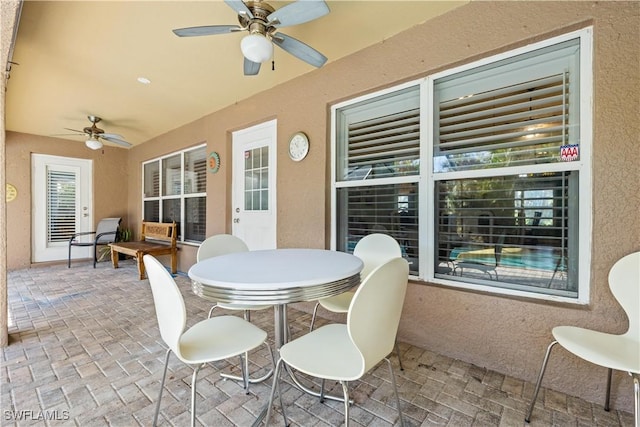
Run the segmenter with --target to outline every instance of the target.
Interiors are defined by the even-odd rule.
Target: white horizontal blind
[[[402,176],[416,173],[416,164],[419,160],[420,142],[420,108],[416,108],[380,117],[374,118],[360,122],[349,124],[348,129],[348,180],[357,179],[369,179]]]
[[[54,170],[47,170],[47,242],[56,242],[67,241],[76,231],[76,177],[74,173]]]
[[[406,183],[386,185],[371,185],[340,188],[337,193],[338,209],[345,214],[340,220],[341,226],[338,233],[338,249],[347,252],[353,252],[355,245],[363,237],[372,233],[381,233],[389,235],[398,241],[404,257],[410,260],[417,260],[419,244],[418,237],[418,183]],[[411,265],[411,273],[418,275],[418,263],[414,261]]]
[[[524,167],[535,164],[563,162],[562,147],[572,146],[573,162],[579,158],[580,76],[580,40],[576,38],[567,41],[437,79],[434,84],[434,173],[453,172],[505,167]]]
[[[184,167],[185,173],[184,194],[202,193],[206,192],[206,170],[207,166],[206,157],[206,147],[203,147],[184,152]]]
[[[526,288],[534,292],[542,292],[573,297],[577,296],[576,275],[569,272],[569,259],[576,257],[577,247],[568,245],[572,232],[569,221],[578,209],[579,200],[572,199],[577,181],[577,171],[552,173],[531,174],[452,180],[441,180],[436,183],[436,202],[438,221],[436,232],[436,243],[438,263],[455,267],[463,263],[477,267],[459,270],[453,279],[466,281],[496,279],[484,273],[488,266],[495,266],[500,272],[499,281],[502,287]]]
[[[492,167],[518,166],[536,163],[560,162],[561,147],[567,143],[568,101],[569,88],[566,73],[562,73],[535,80],[524,82],[511,86],[439,102],[439,133],[435,148],[436,155],[446,156],[448,170],[453,171]]]
[[[406,176],[419,174],[420,144],[420,93],[417,85],[396,92],[375,97],[337,110],[336,117],[338,123],[337,136],[338,145],[337,160],[337,181],[357,181]]]

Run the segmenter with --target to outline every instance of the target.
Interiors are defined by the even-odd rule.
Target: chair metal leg
[[[166,353],[165,360],[164,369],[162,378],[158,397],[153,422],[151,426],[156,427],[160,408],[161,400],[167,372],[169,357],[172,349],[168,349]]]
[[[607,384],[606,395],[605,399],[604,410],[608,412],[610,411],[610,405],[609,407],[610,401],[610,393],[611,389],[612,375],[613,369],[609,368],[608,369]]]
[[[323,403],[324,401],[325,382],[325,379],[321,379],[320,395],[319,396],[320,402]]]
[[[345,427],[349,427],[349,396],[348,383],[345,381],[339,381],[342,386],[344,398],[345,420]]]
[[[397,355],[400,369],[401,371],[405,371],[404,370],[402,363],[400,351],[399,346],[397,340],[395,342],[395,351]]]
[[[634,414],[635,426],[640,426],[640,376],[637,374],[630,373],[633,379],[634,385],[633,383],[634,391]]]
[[[197,375],[199,371],[206,364],[200,364],[195,368],[192,376],[191,393],[191,427],[195,427],[196,409],[196,393]]]
[[[317,302],[314,308],[311,321],[310,328],[310,333],[313,329],[314,324],[316,317],[318,308],[320,304]]]
[[[400,403],[399,394],[397,388],[397,386],[391,362],[388,358],[385,358],[389,368],[391,380],[395,395],[397,408],[399,416],[400,426],[404,427],[404,421]]]
[[[96,268],[97,258],[97,242],[94,241],[93,248],[93,266],[94,270]]]
[[[531,415],[535,404],[540,387],[542,379],[544,375],[549,357],[551,351],[554,345],[558,343],[557,341],[553,341],[548,347],[545,355],[537,381],[532,400],[526,415],[525,420],[526,424],[530,422]]]
[[[249,394],[249,390],[248,365],[248,354],[249,353],[239,354],[241,373],[241,378],[243,385],[244,390],[245,388],[245,394]]]

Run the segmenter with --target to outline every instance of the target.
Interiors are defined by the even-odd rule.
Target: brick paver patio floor
[[[105,261],[93,269],[90,262],[75,263],[70,270],[64,265],[45,266],[8,272],[10,345],[2,350],[1,371],[1,426],[151,426],[166,348],[159,335],[148,281],[139,279],[133,261],[124,261],[116,271]],[[406,424],[410,426],[521,426],[533,388],[532,384],[400,342],[400,349],[405,370],[399,371],[396,355],[390,356],[395,368]],[[197,423],[206,426],[248,426],[252,423],[269,397],[271,381],[251,385],[249,395],[234,381],[221,379],[220,372],[238,373],[237,361],[217,363],[200,371],[198,386]],[[602,406],[542,388],[530,426],[633,426],[633,414],[619,411],[604,412]],[[350,388],[355,402],[351,409],[351,426],[389,426],[399,424],[387,368],[384,362]],[[343,405],[334,401],[321,402],[285,382],[282,388],[288,416],[293,426],[339,426],[343,420]],[[161,408],[159,425],[188,426],[190,418],[190,384],[192,370],[172,356]],[[184,295],[189,317],[189,325],[206,317],[211,304],[194,295],[187,277],[180,273],[175,279]],[[267,350],[262,347],[250,354],[252,375],[260,375],[272,367]],[[292,336],[298,336],[308,330],[310,314],[289,308]],[[273,336],[273,311],[252,312],[252,321]],[[271,425],[284,425],[277,404]],[[340,385],[326,384],[330,392],[341,394]]]

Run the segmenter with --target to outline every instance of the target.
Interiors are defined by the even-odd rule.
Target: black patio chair
[[[118,228],[122,218],[103,218],[98,224],[96,231],[75,233],[69,240],[68,261],[68,268],[71,268],[71,249],[73,246],[80,247],[93,247],[93,267],[96,267],[98,256],[98,246],[103,246],[116,241],[117,239]],[[87,237],[92,235],[96,236],[90,239]]]

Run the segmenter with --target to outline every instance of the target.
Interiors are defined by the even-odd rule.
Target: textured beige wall
[[[594,164],[592,287],[591,305],[580,307],[486,295],[424,284],[411,284],[400,329],[400,339],[422,347],[527,380],[534,380],[546,347],[551,339],[550,328],[560,324],[580,325],[610,332],[624,332],[628,321],[608,290],[607,273],[614,261],[629,252],[640,249],[640,230],[638,193],[640,154],[638,116],[640,101],[640,2],[474,2],[390,39],[293,81],[255,96],[131,150],[130,175],[139,174],[139,162],[158,153],[158,146],[165,152],[207,140],[208,150],[220,152],[222,167],[217,175],[208,175],[208,234],[230,231],[230,132],[275,117],[278,123],[278,247],[326,247],[329,237],[329,107],[342,100],[590,25],[594,26]],[[580,361],[561,349],[556,349],[549,366],[545,385],[594,401],[601,401],[604,394],[605,370]],[[308,132],[312,148],[307,159],[299,163],[289,161],[286,153],[288,137],[296,130]],[[614,405],[631,410],[631,380],[619,372],[613,383]],[[139,212],[138,179],[129,181],[130,202]],[[185,271],[193,261],[193,250],[181,255],[180,269]]]
[[[359,95],[583,27],[594,25],[594,77],[593,234],[591,303],[585,308],[488,295],[426,284],[410,285],[400,329],[399,340],[533,382],[555,325],[578,325],[615,333],[626,331],[627,319],[608,289],[607,272],[617,258],[640,248],[639,144],[640,80],[640,2],[571,2],[473,2],[353,55],[170,132],[127,151],[127,223],[135,228],[141,219],[140,178],[143,161],[206,141],[208,152],[217,151],[222,159],[220,173],[207,175],[207,234],[231,231],[231,131],[276,118],[278,122],[278,247],[326,247],[329,236],[329,106]],[[605,370],[586,363],[557,348],[551,359],[544,385],[599,403],[604,398]],[[286,155],[288,136],[301,129],[311,137],[311,150],[304,162],[291,162]],[[632,388],[629,376],[617,372],[613,384],[613,406],[632,411]],[[195,247],[181,247],[179,269],[186,272],[195,260]],[[22,212],[8,212],[10,225],[28,225]],[[19,173],[28,175],[28,168],[6,173],[8,177]],[[8,163],[18,154],[7,148]]]
[[[8,270],[29,267],[31,263],[31,215],[32,211],[31,196],[31,153],[81,158],[93,160],[93,184],[94,200],[93,213],[96,224],[103,217],[122,216],[123,220],[122,226],[126,226],[127,215],[127,150],[104,146],[103,150],[92,151],[86,148],[83,141],[72,141],[11,132],[6,133],[6,180],[17,188],[18,194],[17,198],[7,205],[7,260]]]

